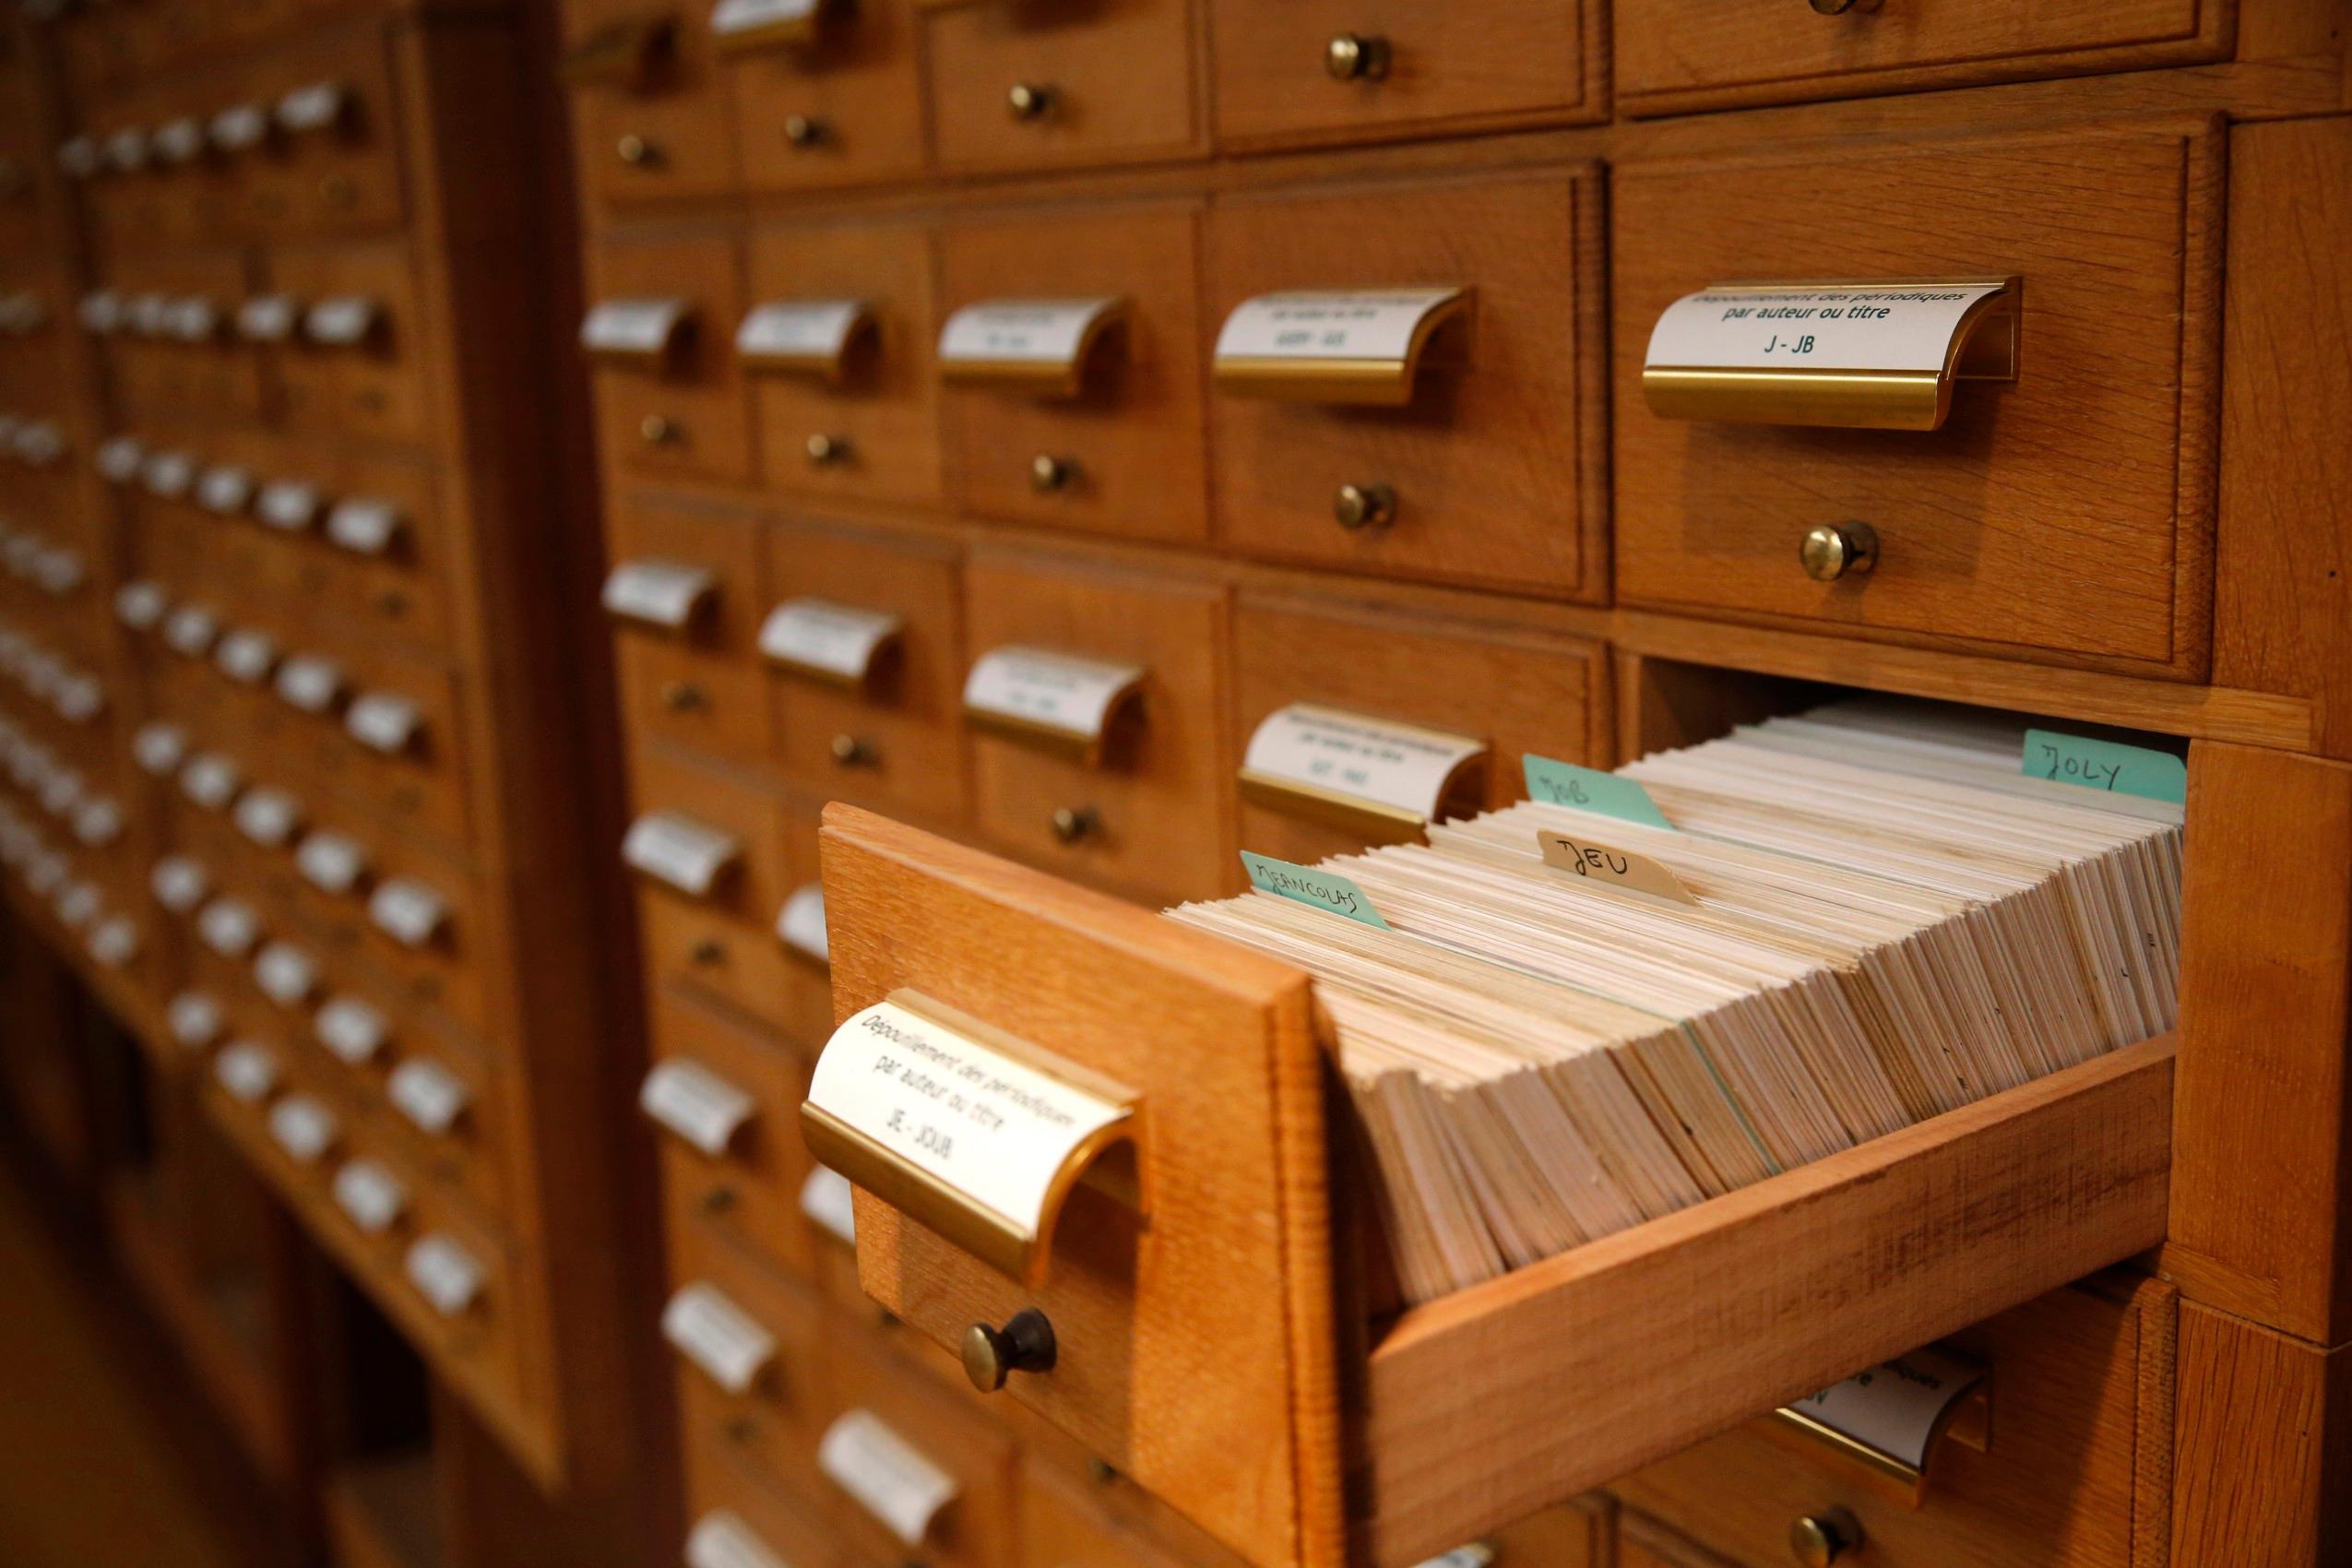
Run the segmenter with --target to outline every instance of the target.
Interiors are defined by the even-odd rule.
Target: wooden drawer
[[[759,525],[742,513],[638,495],[616,500],[611,510],[612,566],[604,599],[617,646],[624,707],[637,733],[672,742],[737,763],[758,765],[772,746],[766,693],[754,646],[766,598],[761,585]],[[666,592],[639,603],[636,580],[675,568],[701,575],[689,596],[672,573]],[[665,624],[683,597],[686,600],[683,620]]]
[[[719,195],[732,188],[736,181],[733,120],[706,18],[708,6],[647,6],[643,0],[573,0],[565,6],[567,71],[577,84],[574,113],[580,170],[589,190],[601,201],[622,203]],[[659,42],[601,52],[610,67],[587,71],[584,58],[606,41],[649,20],[662,30]]]
[[[1206,532],[1201,398],[1203,330],[1196,291],[1198,213],[1193,206],[1046,211],[948,229],[944,235],[942,317],[979,301],[1118,295],[1129,303],[1126,322],[1091,356],[1077,395],[1062,398],[995,386],[950,386],[944,428],[964,507],[1016,520],[1161,540],[1201,540]],[[1041,490],[1034,475],[1040,460],[1063,464],[1067,478]],[[993,5],[971,7],[972,16],[999,14]]]
[[[712,992],[780,1029],[793,1027],[785,998],[793,982],[792,960],[774,934],[773,922],[790,889],[787,808],[780,798],[750,778],[691,763],[679,754],[643,744],[633,749],[633,798],[636,822],[659,813],[731,840],[732,856],[701,896],[640,869],[636,874],[642,934],[650,970]]]
[[[832,1339],[822,1303],[806,1287],[764,1265],[728,1238],[709,1229],[672,1202],[669,1229],[671,1293],[661,1319],[666,1348],[676,1358],[680,1400],[686,1428],[718,1432],[765,1478],[811,1504],[822,1498],[814,1459],[816,1446],[834,1405],[836,1375],[843,1360]]]
[[[411,258],[404,241],[274,249],[269,255],[267,288],[299,301],[304,313],[295,337],[274,354],[286,422],[291,430],[398,442],[422,441],[429,432],[428,355]]]
[[[793,782],[821,795],[863,800],[939,823],[961,820],[966,800],[965,748],[957,707],[964,662],[957,561],[951,547],[846,529],[778,522],[767,529],[767,586],[772,614],[796,600],[814,600],[858,612],[898,617],[897,632],[859,681],[827,671],[770,658],[768,667],[783,768]]]
[[[726,1434],[689,1423],[683,1433],[687,1503],[685,1562],[713,1565],[742,1560],[709,1550],[717,1542],[748,1538],[776,1561],[799,1568],[854,1568],[823,1517],[797,1497],[781,1491],[774,1479],[761,1472],[754,1457]]]
[[[229,414],[259,422],[267,411],[258,360],[233,334],[232,315],[248,291],[249,273],[244,255],[233,251],[133,252],[108,270],[106,291],[121,301],[121,324],[100,337],[101,354],[123,419],[134,425]]]
[[[603,451],[624,468],[650,474],[749,481],[753,471],[749,409],[730,337],[744,310],[738,249],[731,237],[706,235],[609,241],[594,251],[591,262],[593,296],[600,301],[670,299],[683,301],[687,313],[683,331],[670,353],[632,359],[600,358],[593,374]]]
[[[1279,6],[1215,0],[1211,19],[1217,136],[1220,144],[1253,145],[1384,137],[1430,132],[1605,116],[1605,26],[1598,3],[1549,4],[1539,0],[1507,0],[1483,6],[1473,27],[1441,0],[1327,0]]]
[[[1463,790],[1465,806],[1479,811],[1524,798],[1522,754],[1526,752],[1586,765],[1606,761],[1607,666],[1603,647],[1586,640],[1536,631],[1407,616],[1331,601],[1246,594],[1236,606],[1233,755],[1244,757],[1254,731],[1269,715],[1293,703],[1312,703],[1377,719],[1458,732],[1468,720],[1489,750],[1474,782]],[[1360,826],[1320,818],[1308,802],[1272,805],[1244,798],[1240,807],[1241,843],[1245,848],[1304,865],[1381,839]]]
[[[1625,0],[1614,9],[1617,91],[1633,114],[1952,87],[1985,82],[2134,69],[2227,58],[2234,29],[2234,6],[2185,0],[2118,0],[2103,4],[2033,4],[2019,0],[1956,4],[1947,0],[1893,0],[1822,14],[1820,7],[1794,12],[1765,0]]]
[[[1765,619],[1875,640],[1978,643],[2007,652],[2190,677],[2204,671],[2208,631],[2220,150],[2210,129],[2148,125],[2059,137],[2015,136],[1812,153],[1800,160],[1670,167],[1620,166],[1614,172],[1617,594],[1623,601],[1735,618]],[[1945,425],[1936,432],[1815,429],[1662,420],[1645,406],[1640,381],[1651,326],[1678,296],[1722,280],[1918,278],[2021,275],[2020,371],[2015,383],[1960,382]],[[1859,521],[1877,532],[1876,569],[1823,584],[1799,566],[1798,545],[1809,529]]]
[[[1019,1562],[1027,1568],[1163,1568],[1175,1562],[1143,1535],[1110,1516],[1083,1489],[1055,1469],[1031,1460],[1023,1465],[1019,1498],[1021,1526]]]
[[[935,504],[943,493],[933,335],[936,327],[929,232],[910,224],[772,226],[754,232],[748,251],[751,308],[779,302],[834,299],[861,301],[869,307],[871,326],[857,331],[837,370],[747,364],[765,478],[773,485],[807,494],[913,504]]]
[[[807,1063],[791,1047],[668,986],[656,986],[650,1000],[653,1075],[674,1063],[706,1075],[726,1092],[713,1094],[710,1085],[690,1074],[683,1083],[659,1087],[650,1076],[638,1102],[656,1126],[671,1208],[740,1238],[746,1245],[804,1277],[814,1277],[816,1238],[801,1206],[801,1193],[812,1164],[798,1130],[798,1109],[806,1090]]]
[[[1147,1127],[1134,1183],[1147,1214],[1082,1183],[1060,1218],[1044,1283],[1024,1286],[866,1190],[855,1197],[861,1280],[875,1300],[943,1345],[1033,1307],[1052,1323],[1058,1352],[1051,1372],[1015,1373],[1005,1392],[1257,1563],[1407,1565],[1563,1501],[1801,1395],[2136,1253],[2162,1235],[2169,1151],[2171,1040],[2138,1045],[1391,1317],[1344,1265],[1356,1243],[1331,1228],[1355,1203],[1347,1129],[1325,1129],[1315,1002],[1304,976],[1158,918],[842,805],[829,807],[825,847],[837,992],[843,1016],[908,991],[1135,1093]],[[909,1190],[904,1202],[953,1229],[954,1216]]]
[[[327,649],[346,671],[350,695],[339,714],[307,716],[304,754],[316,775],[330,788],[397,829],[425,834],[451,846],[464,845],[469,832],[467,779],[456,678],[445,667],[374,647],[348,643]],[[272,695],[256,699],[284,707]]]
[[[746,48],[734,52],[726,70],[737,128],[743,184],[752,191],[787,191],[899,178],[919,172],[925,159],[922,108],[916,50],[917,0],[861,0],[861,4],[820,16],[821,37],[814,45]]]
[[[935,1380],[873,1349],[843,1344],[832,1368],[834,1420],[870,1419],[954,1480],[954,1493],[931,1519],[919,1539],[912,1540],[886,1526],[867,1501],[846,1489],[828,1474],[826,1493],[838,1531],[870,1562],[893,1562],[913,1558],[941,1568],[1007,1568],[1015,1561],[1016,1460],[1013,1444],[999,1428],[964,1398],[943,1395]]]
[[[296,602],[311,618],[314,630],[323,636],[347,636],[353,626],[426,649],[439,645],[447,616],[445,591],[448,543],[441,524],[433,471],[422,461],[389,455],[326,450],[306,448],[302,461],[319,468],[294,477],[315,480],[324,493],[316,522],[287,537]]]
[[[1772,1568],[1788,1561],[1789,1527],[1800,1518],[1844,1507],[1861,1524],[1860,1559],[1907,1568],[1954,1568],[1980,1562],[2047,1563],[2058,1568],[2132,1562],[2136,1539],[2162,1538],[2168,1515],[2162,1448],[2133,1440],[2170,1420],[2174,1293],[2165,1286],[2104,1277],[2085,1287],[2059,1290],[1951,1336],[1949,1345],[1990,1368],[1991,1423],[1981,1452],[1947,1440],[1932,1453],[1922,1501],[1915,1507],[1895,1498],[1853,1459],[1776,1430],[1769,1418],[1710,1441],[1612,1485],[1619,1497],[1741,1564]]]
[[[487,1059],[411,1015],[401,1016],[386,1002],[390,1030],[381,1069],[381,1106],[375,1120],[383,1137],[402,1151],[412,1167],[447,1187],[463,1192],[487,1211],[499,1212],[518,1174],[511,1101],[513,1068]],[[380,1071],[371,1066],[360,1075],[372,1080]]]
[[[1458,287],[1475,291],[1467,315],[1437,330],[1404,406],[1384,408],[1212,390],[1217,533],[1229,549],[1352,569],[1471,581],[1524,591],[1598,597],[1604,517],[1601,245],[1597,171],[1586,166],[1537,176],[1222,201],[1210,214],[1208,254],[1210,333],[1243,301],[1281,291]],[[1343,485],[1393,493],[1393,519],[1349,527],[1335,514]]]
[[[272,143],[241,156],[249,221],[265,239],[392,229],[405,217],[398,108],[390,59],[392,43],[384,23],[372,18],[306,37],[279,51],[250,78],[249,96],[269,107],[274,124]]]
[[[983,2],[924,10],[925,76],[936,163],[948,170],[1027,169],[1177,157],[1198,149],[1202,142],[1189,0],[1051,0],[1033,6]]]
[[[975,816],[983,832],[1021,856],[1142,897],[1170,900],[1214,896],[1228,885],[1229,762],[1221,744],[1227,611],[1221,588],[1147,578],[1077,563],[1033,557],[976,555],[967,564],[967,648],[974,662],[1001,647],[1018,647],[1138,666],[1145,671],[1138,697],[1112,726],[1098,761],[1089,763],[1026,739],[972,730],[969,737]],[[1084,831],[1065,840],[1064,812],[1078,814]]]

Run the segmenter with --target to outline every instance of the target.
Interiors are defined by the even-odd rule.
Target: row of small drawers
[[[72,842],[60,842],[41,824],[41,813],[23,804],[23,796],[0,793],[0,864],[24,901],[45,911],[67,942],[77,944],[92,962],[108,970],[125,971],[141,960],[148,948],[146,930],[103,866],[91,863],[97,858],[75,833]]]
[[[383,8],[377,0],[220,0],[205,5],[59,6],[52,30],[69,97],[85,101],[102,97],[108,85],[117,81],[150,78],[205,55],[250,48],[290,30],[313,25],[331,15]]]
[[[1488,0],[1469,7],[1432,0],[1313,0],[1271,6],[1250,0],[1128,0],[1095,5],[866,0],[856,7],[739,0],[571,0],[569,75],[584,88],[576,114],[590,187],[608,201],[790,190],[969,172],[1004,172],[1179,158],[1233,148],[1594,121],[1607,117],[1611,31],[1618,97],[1640,113],[1705,102],[1758,102],[2217,58],[2227,53],[2227,24],[2192,0],[2069,12],[2028,4],[1919,0],[1882,19],[1878,5],[1818,0],[1810,12],[1765,1],[1620,0],[1612,18],[1599,0]]]
[[[2211,126],[2169,121],[2060,136],[2006,134],[1830,148],[1732,169],[1627,164],[1609,172],[1612,270],[1603,304],[1600,170],[1595,165],[956,217],[937,222],[764,224],[748,234],[675,231],[608,235],[590,258],[598,300],[677,302],[698,325],[671,359],[600,363],[596,377],[603,446],[624,472],[790,491],[1193,545],[1326,568],[1600,600],[1636,603],[1903,641],[1968,641],[2032,656],[2195,675],[2203,657],[2215,342],[2205,306],[2217,284],[2219,142]],[[1945,277],[2022,276],[2024,365],[2014,384],[1966,383],[1942,430],[1925,434],[1690,422],[1650,412],[1641,390],[1648,332],[1674,299],[1726,278]],[[1210,340],[1241,303],[1281,291],[1460,287],[1474,296],[1460,353],[1422,366],[1409,403],[1393,409],[1210,391]],[[1128,304],[1074,397],[939,380],[933,346],[943,323],[975,302],[1110,297]],[[758,303],[812,298],[864,301],[875,321],[871,360],[841,381],[746,368],[728,346],[733,327]],[[1812,529],[1859,520],[1877,531],[1877,570],[1824,585],[1799,567],[1796,546]],[[2071,181],[2099,188],[2100,246],[2087,251]],[[2004,221],[1989,232],[1978,216],[1997,200]]]

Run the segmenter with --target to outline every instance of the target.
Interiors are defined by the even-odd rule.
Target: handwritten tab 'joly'
[[[1671,829],[1671,825],[1639,781],[1611,773],[1562,762],[1531,753],[1523,754],[1523,771],[1530,800],[1586,810],[1648,826]]]
[[[2029,777],[2043,778],[2107,792],[2122,793],[2170,803],[2185,803],[2187,775],[2184,760],[2169,753],[2038,729],[2027,730],[2021,754],[2021,772]]]
[[[1361,888],[1345,876],[1242,850],[1241,858],[1253,887],[1383,930],[1391,929]]]
[[[1555,829],[1538,829],[1537,837],[1543,861],[1550,867],[1603,886],[1686,905],[1695,905],[1697,900],[1669,868],[1657,860]]]

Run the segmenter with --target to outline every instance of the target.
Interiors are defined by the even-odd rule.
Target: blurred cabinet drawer
[[[742,42],[719,35],[740,145],[743,183],[752,192],[786,191],[901,178],[921,172],[924,159],[922,107],[916,46],[916,0],[861,0],[857,6],[817,6],[814,39],[805,43]]]
[[[1168,1568],[1177,1561],[1128,1525],[1111,1517],[1086,1491],[1057,1470],[1030,1457],[1023,1464],[1019,1502],[1021,1525],[1019,1562],[1027,1568]]]
[[[591,359],[603,450],[627,469],[649,474],[742,481],[752,477],[751,428],[745,395],[730,337],[744,310],[736,244],[731,236],[705,235],[608,241],[594,250],[590,265],[594,300],[582,337]]]
[[[827,796],[863,800],[937,822],[959,821],[965,811],[966,768],[958,698],[964,663],[957,562],[952,546],[814,524],[776,523],[768,529],[766,585],[771,602],[761,635],[785,771],[796,785]]]
[[[974,0],[924,10],[924,59],[937,163],[949,170],[1031,169],[1182,156],[1201,147],[1190,0]]]
[[[1617,592],[1623,602],[1746,619],[1769,618],[1875,641],[1971,640],[2004,650],[2193,677],[2204,669],[2209,610],[2220,149],[2211,128],[2157,125],[2046,137],[2021,136],[1816,153],[1797,160],[1668,168],[1620,165],[1613,173]],[[1642,368],[1653,325],[1680,296],[1724,280],[1928,279],[2021,277],[2016,380],[1957,382],[1941,430],[1830,429],[1660,418],[1645,401]],[[1798,552],[1812,529],[1850,534],[1858,522],[1873,533],[1876,565],[1866,573],[1801,565]]]
[[[1503,0],[1481,6],[1474,21],[1441,0],[1315,0],[1277,6],[1252,0],[1214,0],[1211,17],[1217,133],[1219,142],[1240,145],[1385,137],[1439,130],[1602,118],[1605,114],[1604,28],[1598,0]]]
[[[388,1034],[378,1063],[362,1066],[361,1073],[382,1078],[381,1098],[386,1111],[376,1119],[384,1135],[404,1149],[412,1166],[495,1212],[509,1189],[508,1167],[517,1160],[510,1066],[483,1057],[464,1045],[387,1006]],[[323,1018],[315,1020],[314,1034],[326,1043]]]
[[[639,733],[678,742],[734,762],[754,765],[766,760],[770,742],[766,686],[754,647],[763,604],[758,524],[741,513],[637,495],[615,498],[612,507],[612,565],[604,586],[604,603],[618,646],[624,708]]]
[[[1193,207],[1144,206],[1131,208],[1047,211],[948,229],[944,235],[942,316],[953,332],[953,313],[994,303],[1114,301],[1120,316],[1076,356],[1069,383],[1042,389],[1035,380],[992,378],[992,367],[941,366],[949,381],[945,427],[964,506],[1009,519],[1168,540],[1200,540],[1206,533],[1201,353],[1204,338],[1196,291],[1199,214]]]
[[[1420,288],[1463,291],[1467,299],[1402,361],[1384,407],[1309,360],[1268,361],[1263,368],[1289,374],[1237,383],[1234,354],[1222,351],[1211,394],[1218,534],[1233,549],[1357,570],[1455,579],[1555,595],[1598,596],[1604,490],[1601,244],[1597,172],[1588,166],[1538,176],[1219,201],[1209,222],[1209,315],[1230,339],[1245,302],[1299,291],[1335,291],[1333,304]]]
[[[1522,755],[1528,752],[1573,763],[1604,762],[1607,663],[1600,644],[1546,632],[1420,617],[1327,601],[1244,594],[1235,609],[1235,719],[1233,755],[1247,759],[1253,737],[1278,710],[1306,703],[1364,721],[1372,746],[1384,723],[1461,735],[1480,751],[1458,770],[1459,785],[1443,799],[1441,816],[1467,814],[1524,798]],[[1317,796],[1253,790],[1245,784],[1240,812],[1241,847],[1304,865],[1372,842],[1415,840],[1420,835],[1401,820],[1387,829],[1346,809],[1319,810]]]
[[[939,1382],[873,1350],[844,1344],[834,1359],[833,1418],[820,1444],[819,1456],[835,1522],[845,1538],[871,1562],[921,1561],[943,1568],[1008,1568],[1015,1562],[1016,1457],[1010,1438],[967,1398],[943,1394]]]
[[[793,1568],[855,1568],[821,1516],[758,1469],[755,1459],[733,1437],[688,1422],[683,1435],[687,1502],[686,1539],[682,1560],[691,1568],[765,1568],[768,1561]]]
[[[446,666],[349,642],[332,651],[349,681],[350,697],[338,715],[319,715],[311,721],[308,755],[321,780],[397,829],[423,833],[454,847],[465,844],[469,832],[469,791],[457,678]]]
[[[1229,778],[1220,740],[1228,615],[1222,589],[1208,585],[1146,578],[1074,561],[977,554],[967,564],[967,648],[974,667],[1006,650],[1030,650],[1132,670],[1132,691],[1104,713],[1092,742],[1024,729],[977,708],[968,679],[965,697],[977,823],[992,838],[1031,861],[1141,897],[1165,900],[1213,897],[1229,882],[1227,821]]]
[[[932,255],[927,230],[908,224],[876,222],[856,225],[783,224],[754,231],[749,244],[750,312],[736,338],[735,353],[751,386],[765,478],[778,488],[814,495],[912,504],[936,504],[942,493],[939,413],[932,340],[935,327]]]
[[[660,1324],[664,1339],[679,1361],[678,1388],[686,1427],[720,1433],[761,1475],[811,1506],[823,1500],[815,1463],[815,1448],[833,1408],[835,1376],[842,1359],[831,1338],[822,1301],[808,1288],[764,1265],[726,1237],[673,1210],[669,1237],[671,1286]]]
[[[599,200],[623,203],[723,194],[736,183],[733,122],[710,30],[706,24],[707,0],[687,4],[647,4],[646,0],[572,0],[566,6],[564,73],[576,89],[573,113],[583,180]]]
[[[95,335],[120,416],[132,426],[232,414],[258,422],[267,410],[259,358],[232,334],[232,315],[248,292],[249,274],[244,255],[231,249],[130,253],[109,269],[99,304],[82,313],[110,325]]]
[[[786,996],[793,985],[791,964],[772,926],[790,888],[786,804],[780,798],[750,778],[695,763],[654,745],[633,746],[634,820],[622,853],[638,880],[642,932],[651,972],[679,979],[717,994],[780,1029],[793,1026]]]
[[[408,246],[398,242],[274,248],[269,254],[267,288],[298,303],[300,314],[291,337],[273,350],[286,422],[292,431],[395,442],[422,441],[429,433],[428,363],[423,320]]]
[[[270,53],[266,67],[256,67],[247,84],[248,94],[270,117],[268,139],[240,157],[249,224],[267,239],[393,228],[405,217],[398,115],[390,57],[393,43],[386,21],[371,18],[303,38]]]
[[[423,459],[290,443],[285,456],[263,469],[264,481],[278,481],[315,493],[316,505],[306,511],[290,505],[273,517],[265,498],[257,505],[264,531],[278,539],[291,576],[292,604],[321,637],[347,636],[354,627],[423,649],[439,646],[447,622],[447,540],[440,520],[433,467]]]
[[[1902,0],[1794,9],[1765,0],[1621,0],[1614,11],[1617,89],[1627,110],[1637,113],[1954,87],[1985,82],[2132,69],[2226,58],[2232,35],[2234,6],[2186,0],[2073,0],[2056,5],[2029,0]]]

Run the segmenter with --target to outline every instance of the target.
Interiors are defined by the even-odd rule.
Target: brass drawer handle
[[[1100,818],[1096,809],[1090,806],[1075,807],[1063,806],[1055,809],[1051,819],[1051,827],[1057,840],[1063,844],[1075,844],[1096,834],[1100,828]]]
[[[1821,525],[1809,530],[1799,544],[1799,563],[1809,576],[1820,582],[1833,582],[1848,575],[1866,576],[1874,568],[1878,556],[1878,543],[1874,530],[1867,523],[1850,522],[1841,525]]]
[[[1075,459],[1046,454],[1039,454],[1031,459],[1029,467],[1030,481],[1033,490],[1041,494],[1053,493],[1069,488],[1078,477],[1079,467]]]
[[[879,763],[879,750],[863,739],[845,732],[834,735],[830,742],[830,754],[837,765],[843,766],[871,766]]]
[[[615,148],[616,155],[625,165],[639,169],[659,168],[664,161],[664,154],[659,145],[641,135],[631,133],[619,137]]]
[[[675,421],[667,416],[659,414],[648,414],[641,421],[639,431],[641,437],[648,445],[662,446],[675,445],[683,438],[683,427]]]
[[[1390,46],[1385,37],[1343,32],[1332,36],[1325,47],[1324,66],[1329,77],[1339,81],[1379,80],[1387,77],[1391,57]],[[1823,1],[1814,0],[1817,6]]]
[[[817,147],[832,139],[830,128],[825,120],[800,113],[787,115],[782,127],[783,136],[789,145],[797,149],[806,149]]]
[[[1001,1329],[977,1321],[968,1328],[962,1345],[962,1362],[968,1376],[975,1387],[989,1394],[1002,1389],[1012,1372],[1047,1372],[1052,1370],[1058,1355],[1053,1329],[1044,1314],[1032,1307],[1016,1313]]]
[[[1802,1568],[1829,1568],[1862,1548],[1864,1537],[1859,1522],[1845,1508],[1834,1508],[1801,1516],[1790,1526],[1789,1539],[1791,1553]]]
[[[663,687],[661,696],[665,707],[674,713],[689,713],[706,710],[709,706],[707,695],[701,687],[690,682],[672,682]]]
[[[819,433],[811,434],[804,444],[805,454],[812,466],[819,467],[835,466],[846,462],[851,455],[851,444],[847,437]]]
[[[1032,123],[1045,118],[1058,105],[1059,90],[1050,84],[1021,82],[1013,85],[1007,91],[1007,109],[1012,118],[1018,122]]]
[[[1342,484],[1335,494],[1333,506],[1335,518],[1345,529],[1357,530],[1384,526],[1393,520],[1396,507],[1396,494],[1392,487],[1384,483],[1357,484]]]

